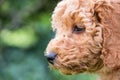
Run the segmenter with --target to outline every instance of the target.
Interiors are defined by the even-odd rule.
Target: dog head
[[[94,0],[64,0],[60,2],[59,2],[54,11],[52,17],[52,27],[55,32],[56,33],[54,38],[50,41],[46,49],[46,53],[45,55],[50,63],[50,66],[55,68],[56,69],[65,74],[75,74],[85,72],[94,72],[102,68],[103,66],[103,62],[101,58],[100,57],[102,49],[103,37],[102,38],[103,32],[102,33],[101,15],[99,14],[99,9],[100,5],[105,2],[99,2],[99,5],[95,4],[98,2]],[[94,11],[97,10],[98,10],[98,11]]]

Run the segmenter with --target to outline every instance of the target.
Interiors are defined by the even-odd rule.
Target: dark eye
[[[80,33],[85,31],[85,27],[84,26],[80,26],[76,25],[73,27],[73,33]]]

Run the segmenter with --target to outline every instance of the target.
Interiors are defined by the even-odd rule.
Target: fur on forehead
[[[87,1],[87,4],[86,1],[82,0],[64,0],[60,2],[59,2],[54,11],[52,17],[52,23],[53,31],[55,28],[56,30],[58,26],[60,30],[60,26],[61,27],[65,28],[66,26],[69,27],[70,27],[75,24],[87,22],[88,22],[92,21],[90,20],[93,15],[94,11],[90,9],[93,9],[94,5],[94,4],[95,3],[90,0]],[[84,19],[83,21],[81,20],[83,17]]]

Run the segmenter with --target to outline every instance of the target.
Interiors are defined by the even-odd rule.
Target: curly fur
[[[59,2],[54,11],[52,17],[52,24],[53,30],[57,32],[56,33],[55,38],[50,41],[46,50],[47,54],[50,52],[54,52],[58,55],[57,56],[55,60],[54,65],[50,65],[52,66],[60,71],[65,74],[76,74],[84,72],[89,72],[96,73],[100,74],[101,78],[101,80],[120,80],[120,31],[120,0],[61,0],[63,1]],[[85,31],[84,31],[80,33],[74,33],[73,30],[74,25],[77,25],[85,27]]]

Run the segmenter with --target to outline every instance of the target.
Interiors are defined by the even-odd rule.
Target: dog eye
[[[80,33],[85,31],[85,27],[83,26],[79,26],[75,25],[73,28],[73,33]]]

